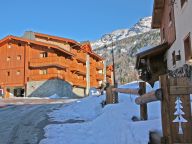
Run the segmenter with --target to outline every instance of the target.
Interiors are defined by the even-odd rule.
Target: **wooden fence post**
[[[148,119],[147,108],[147,104],[141,104],[140,107],[140,116],[141,120],[147,120]],[[139,82],[139,87],[141,91],[140,95],[141,94],[142,95],[146,93],[146,83],[144,82]]]
[[[112,89],[113,88],[115,88],[113,86],[109,85],[106,87],[106,104],[113,104],[118,102],[118,96],[117,92],[113,92]]]
[[[191,144],[192,142],[192,119],[191,110],[190,93],[192,93],[192,84],[189,80],[189,79],[184,77],[182,78],[177,78],[169,77],[166,75],[160,76],[160,78],[161,88],[163,92],[163,98],[161,104],[162,122],[162,126],[163,134],[162,143],[167,144],[181,143],[184,144]]]

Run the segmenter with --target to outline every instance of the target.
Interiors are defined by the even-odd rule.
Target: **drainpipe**
[[[90,57],[87,53],[86,60],[86,95],[90,94],[89,93],[90,85]]]

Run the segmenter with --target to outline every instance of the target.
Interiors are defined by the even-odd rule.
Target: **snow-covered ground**
[[[105,96],[99,96],[101,97],[94,96],[90,96],[72,103],[68,106],[64,106],[58,110],[53,111],[49,115],[50,119],[56,124],[51,124],[45,127],[45,136],[46,138],[41,141],[40,144],[147,144],[149,140],[149,131],[155,131],[153,130],[161,131],[160,106],[160,102],[149,103],[148,106],[149,121],[139,121],[133,122],[132,119],[133,116],[139,117],[139,106],[135,104],[135,100],[136,96],[127,94],[119,94],[119,104],[114,104],[108,105],[102,108],[101,103],[105,98]],[[138,82],[133,82],[128,84],[121,86],[120,87],[138,88]],[[151,91],[153,89],[147,84],[147,91]],[[158,83],[156,83],[155,87],[158,88]]]

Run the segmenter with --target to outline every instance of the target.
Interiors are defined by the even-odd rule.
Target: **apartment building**
[[[92,51],[91,47],[89,42],[80,43],[76,41],[70,39],[53,36],[45,34],[28,31],[21,37],[12,36],[8,36],[0,40],[0,86],[4,91],[5,97],[15,96],[36,97],[47,97],[56,94],[62,97],[73,97],[78,96],[82,97],[88,94],[90,87],[94,87],[98,88],[104,81],[106,78],[107,71],[104,59]]]
[[[191,34],[192,30],[192,18],[191,14],[192,10],[192,0],[154,0],[153,14],[152,19],[152,29],[160,29],[161,37],[161,44],[157,46],[154,46],[146,48],[137,54],[137,61],[136,68],[141,71],[141,79],[145,80],[152,84],[159,79],[159,75],[168,73],[172,76],[177,77],[186,76],[191,77],[192,73],[192,49],[191,42],[192,38]]]

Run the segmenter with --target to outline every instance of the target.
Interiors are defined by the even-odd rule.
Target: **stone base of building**
[[[56,95],[62,98],[62,97],[66,97],[73,98],[81,96],[79,97],[85,96],[80,94],[83,94],[75,91],[74,92],[74,88],[68,82],[58,79],[52,79],[54,80],[37,81],[31,81],[27,83],[26,97],[49,97],[55,95]]]
[[[84,88],[77,87],[73,87],[72,90],[73,94],[79,97],[85,97],[86,93],[86,89]]]

